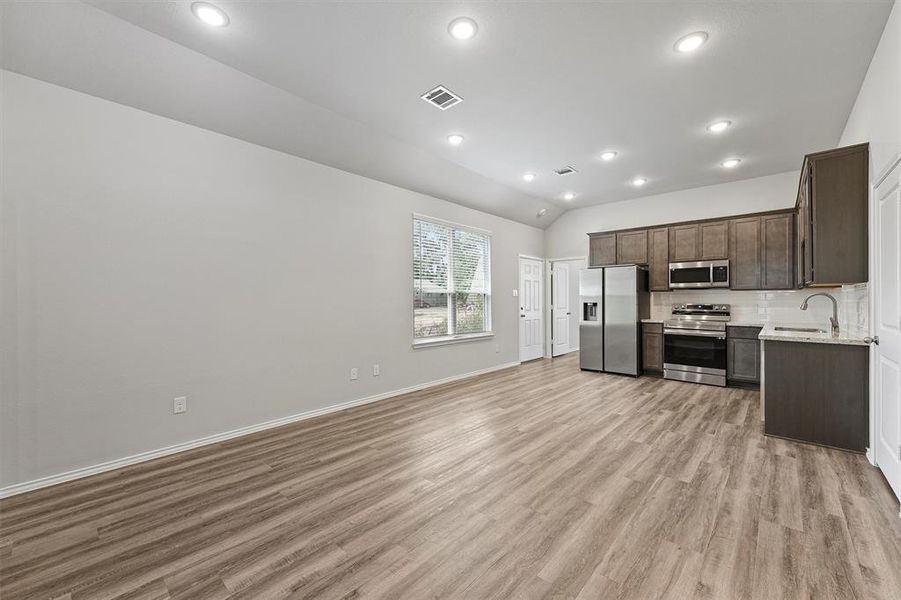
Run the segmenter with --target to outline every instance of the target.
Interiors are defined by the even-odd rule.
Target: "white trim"
[[[493,248],[491,231],[464,225],[420,214],[413,212],[412,217],[413,250],[411,263],[413,274],[413,302],[410,313],[411,341],[413,348],[424,347],[429,345],[438,346],[461,341],[466,341],[470,338],[493,336],[492,284],[492,256]],[[417,337],[415,317],[416,311],[415,305],[416,291],[415,283],[416,248],[415,230],[417,221],[431,223],[449,229],[447,255],[448,260],[447,271],[447,288],[444,293],[447,299],[448,327],[451,334],[438,337]],[[451,315],[456,313],[452,308],[456,291],[455,287],[454,256],[453,245],[454,231],[463,231],[485,237],[487,254],[485,258],[486,284],[485,300],[486,317],[484,330],[474,334],[457,335],[455,331],[456,325]]]
[[[549,262],[561,262],[566,261],[585,260],[587,264],[588,257],[583,255],[584,256],[575,256],[556,258],[551,258],[545,259]]]
[[[523,254],[518,254],[518,257],[527,259],[541,261],[545,261],[546,259],[542,257],[535,256]]]
[[[430,222],[454,228],[472,231],[477,233],[486,235],[490,237],[493,233],[489,230],[468,225],[455,222],[415,212],[411,214],[413,218]]]
[[[0,488],[0,498],[5,498],[20,494],[106,472],[231,439],[367,404],[409,393],[497,371],[519,366],[521,362],[510,362],[462,374],[448,377],[342,403],[308,411],[184,442],[170,446],[144,452],[106,462]]]
[[[876,205],[876,185],[868,185],[867,191],[868,195],[867,203],[868,217],[868,279],[867,306],[868,314],[867,319],[868,335],[874,335],[875,323],[876,294],[880,282],[876,266],[877,242],[878,232],[875,213]],[[875,345],[870,344],[868,351],[868,431],[869,445],[865,456],[872,466],[878,466],[876,453],[876,413],[878,409],[876,403],[876,384],[877,366]],[[879,179],[880,183],[888,173],[887,172]]]
[[[446,345],[464,342],[477,341],[481,339],[487,339],[492,338],[496,335],[491,332],[485,332],[481,333],[467,334],[449,336],[444,336],[428,338],[420,338],[412,344],[413,348],[417,349],[421,348]]]
[[[899,152],[886,166],[875,178],[874,182],[871,189],[878,187],[883,181],[893,170],[901,161],[901,152]]]

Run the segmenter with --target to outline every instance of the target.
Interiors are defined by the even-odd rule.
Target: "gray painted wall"
[[[847,121],[839,145],[847,145],[865,142],[870,142],[870,168],[871,180],[881,175],[901,152],[901,3],[895,2],[855,103]]]
[[[798,172],[788,172],[768,176],[650,196],[625,201],[582,208],[566,212],[546,230],[546,251],[548,256],[584,256],[588,254],[588,242],[587,233],[734,215],[794,207],[802,157],[798,158]]]
[[[59,473],[265,421],[518,360],[518,311],[512,291],[518,284],[518,254],[542,255],[544,237],[540,230],[2,70],[2,82],[2,249],[0,455],[0,487]],[[416,212],[492,230],[493,316],[495,339],[419,350],[411,349],[412,269],[411,214]],[[172,415],[172,398],[187,394],[190,408],[185,415]],[[351,366],[360,368],[360,380],[348,381]],[[370,366],[379,362],[382,375],[373,378]]]

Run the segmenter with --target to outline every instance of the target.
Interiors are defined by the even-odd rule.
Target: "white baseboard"
[[[476,376],[517,366],[522,363],[511,362],[467,373],[415,385],[387,392],[292,415],[220,433],[158,449],[152,450],[106,462],[0,488],[0,498],[4,498],[140,463],[196,448],[323,415],[344,410],[401,395]]]

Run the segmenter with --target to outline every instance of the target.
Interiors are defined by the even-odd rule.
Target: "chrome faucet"
[[[838,305],[836,299],[831,294],[820,292],[811,295],[804,299],[800,307],[801,310],[807,310],[808,306],[808,302],[812,297],[821,296],[829,298],[831,300],[833,307],[833,315],[830,319],[831,325],[832,335],[836,337],[839,333],[838,312]]]

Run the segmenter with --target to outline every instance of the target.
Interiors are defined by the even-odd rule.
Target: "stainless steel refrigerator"
[[[602,371],[637,376],[640,371],[641,342],[640,329],[640,320],[649,317],[650,295],[648,289],[648,272],[646,268],[634,265],[623,265],[580,270],[580,367],[584,370]]]

